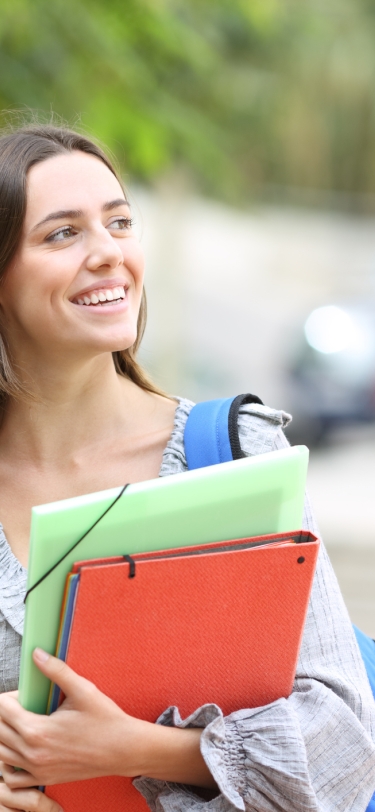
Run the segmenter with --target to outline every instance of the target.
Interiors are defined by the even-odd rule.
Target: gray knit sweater
[[[161,724],[204,727],[201,742],[202,754],[220,790],[214,799],[206,801],[192,788],[145,778],[136,779],[136,785],[154,812],[228,812],[235,810],[258,812],[363,812],[375,788],[375,705],[347,612],[326,552],[322,544],[313,586],[293,692],[287,700],[282,699],[264,707],[243,709],[225,718],[216,705],[205,705],[182,722],[177,708],[168,708],[159,720]],[[26,571],[13,555],[0,525],[0,691],[12,690],[17,686],[20,649],[24,612],[23,600],[26,582]],[[249,456],[285,447],[287,443],[282,431],[289,419],[285,413],[250,403],[240,409],[239,432],[242,449]],[[180,400],[176,413],[173,433],[164,452],[160,477],[187,470],[183,438],[185,423],[192,404],[185,400]],[[313,532],[318,532],[307,501],[303,526]]]

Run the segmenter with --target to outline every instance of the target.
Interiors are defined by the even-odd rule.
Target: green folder
[[[37,645],[54,654],[58,634],[60,611],[66,578],[75,561],[93,558],[135,553],[294,530],[301,528],[308,457],[308,449],[302,445],[278,451],[131,485],[85,538],[27,596],[19,688],[19,700],[26,709],[40,713],[46,712],[50,683],[34,665],[31,654]],[[121,489],[112,489],[35,507],[32,511],[28,581],[28,590],[47,573],[113,502]]]

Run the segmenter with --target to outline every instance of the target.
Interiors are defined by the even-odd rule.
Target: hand
[[[26,711],[19,704],[16,693],[0,694],[0,760],[5,764],[3,771],[4,780],[9,788],[14,789],[59,783],[114,774],[134,776],[140,773],[136,761],[141,745],[143,726],[148,724],[127,715],[112,701],[87,680],[79,676],[60,660],[36,649],[33,656],[35,663],[48,678],[59,685],[66,697],[59,709],[48,717]],[[24,772],[16,771],[12,767],[19,767]]]
[[[6,784],[0,781],[0,812],[9,812],[9,810],[22,810],[22,812],[62,812],[61,807],[57,803],[46,796],[41,792],[35,789],[28,789],[12,790],[8,788]]]
[[[200,753],[200,730],[172,728],[154,724],[129,716],[89,681],[79,676],[62,661],[36,648],[33,654],[34,661],[43,674],[60,687],[66,697],[59,709],[48,717],[24,710],[19,704],[16,693],[0,694],[0,759],[3,763],[3,776],[8,788],[14,790],[55,784],[111,775],[132,777],[142,775],[174,782],[212,788],[216,785]],[[50,812],[49,808],[40,807],[40,812]],[[58,811],[51,807],[51,812]]]

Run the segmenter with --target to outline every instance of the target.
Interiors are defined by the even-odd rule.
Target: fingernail
[[[50,655],[46,652],[40,648],[35,648],[33,654],[34,652],[34,658],[38,660],[40,661],[38,662],[44,663],[48,660]]]

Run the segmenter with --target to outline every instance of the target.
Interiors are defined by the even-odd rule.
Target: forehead
[[[123,191],[117,179],[104,163],[95,156],[76,151],[72,153],[54,156],[32,167],[29,171],[27,179],[27,202],[25,223],[26,227],[33,226],[34,220],[38,221],[54,210],[71,209],[90,211],[97,207],[101,207],[107,201],[119,197],[123,197]]]

